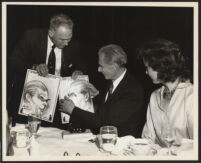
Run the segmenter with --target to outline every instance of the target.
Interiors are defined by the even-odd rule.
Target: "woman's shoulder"
[[[185,81],[187,82],[181,82],[178,86],[178,91],[180,89],[185,91],[188,95],[193,94],[193,89],[194,85],[189,81]]]
[[[157,101],[157,99],[161,99],[159,97],[161,96],[161,92],[163,88],[163,86],[162,86],[158,88],[151,93],[150,100],[150,101],[154,102],[152,101]]]
[[[189,81],[188,80],[184,82],[180,82],[177,88],[181,89],[184,88],[193,88],[193,84]]]
[[[158,88],[152,92],[151,96],[159,96],[163,88],[163,86],[162,86]]]

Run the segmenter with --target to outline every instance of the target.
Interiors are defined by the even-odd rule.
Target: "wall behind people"
[[[156,88],[145,74],[144,66],[141,60],[137,60],[136,49],[139,45],[148,39],[159,36],[177,42],[181,47],[185,53],[190,58],[189,65],[192,70],[193,64],[193,9],[191,8],[149,7],[118,7],[84,6],[61,6],[17,5],[9,5],[7,9],[7,54],[9,58],[16,43],[22,35],[25,30],[32,28],[48,27],[49,19],[54,13],[64,13],[70,16],[73,20],[75,24],[73,38],[78,39],[83,49],[84,49],[83,54],[87,60],[89,68],[90,81],[101,91],[105,86],[103,81],[104,81],[103,75],[97,72],[98,64],[98,60],[97,51],[103,46],[107,44],[114,43],[119,45],[128,53],[128,68],[133,73],[141,80],[145,87],[148,97],[155,87]]]

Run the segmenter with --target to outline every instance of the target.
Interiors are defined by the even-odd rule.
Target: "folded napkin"
[[[61,134],[62,139],[72,141],[87,142],[89,141],[87,140],[94,139],[96,138],[96,135],[94,135],[90,132],[78,133],[71,133],[67,131],[63,131]]]
[[[122,155],[126,156],[133,155],[148,155],[152,154],[151,147],[151,146],[150,142],[146,139],[141,139],[133,138],[135,137],[128,135],[130,136],[126,136],[118,138],[117,137],[117,142],[113,151],[112,150],[112,154],[117,155]]]
[[[176,146],[172,145],[172,147],[170,149],[171,155],[180,156],[185,157],[193,154],[193,140],[191,139],[182,139],[181,144],[180,146]],[[169,149],[167,148],[162,148],[158,149],[157,155],[164,156],[166,156],[169,151]]]
[[[12,126],[11,131],[16,131],[27,130],[26,125],[24,124],[15,124],[17,125],[13,127]]]

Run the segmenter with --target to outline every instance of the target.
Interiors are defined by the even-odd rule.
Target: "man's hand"
[[[63,100],[62,98],[59,102],[60,105],[59,110],[59,111],[69,114],[71,114],[73,110],[75,107],[75,105],[72,100],[71,100],[65,96]]]
[[[75,70],[72,74],[72,79],[76,80],[78,76],[79,75],[83,75],[83,72],[79,70]]]
[[[46,64],[38,64],[40,65],[35,65],[31,68],[37,71],[40,76],[44,76],[44,77],[48,75],[48,68]]]

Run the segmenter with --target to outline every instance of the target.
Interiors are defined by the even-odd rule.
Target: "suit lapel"
[[[126,85],[128,76],[128,72],[126,72],[125,76],[123,78],[112,94],[110,97],[111,98],[108,98],[106,102],[110,101],[109,102],[111,101],[116,97],[122,92],[122,88],[123,90],[125,86]]]
[[[71,66],[75,66],[73,64],[72,58],[71,54],[72,56],[71,47],[72,45],[69,44],[69,45],[65,47],[62,51],[62,57],[61,72],[61,76],[67,75],[64,73],[68,71],[66,70],[69,70],[73,67]],[[67,74],[69,75],[68,72]]]

